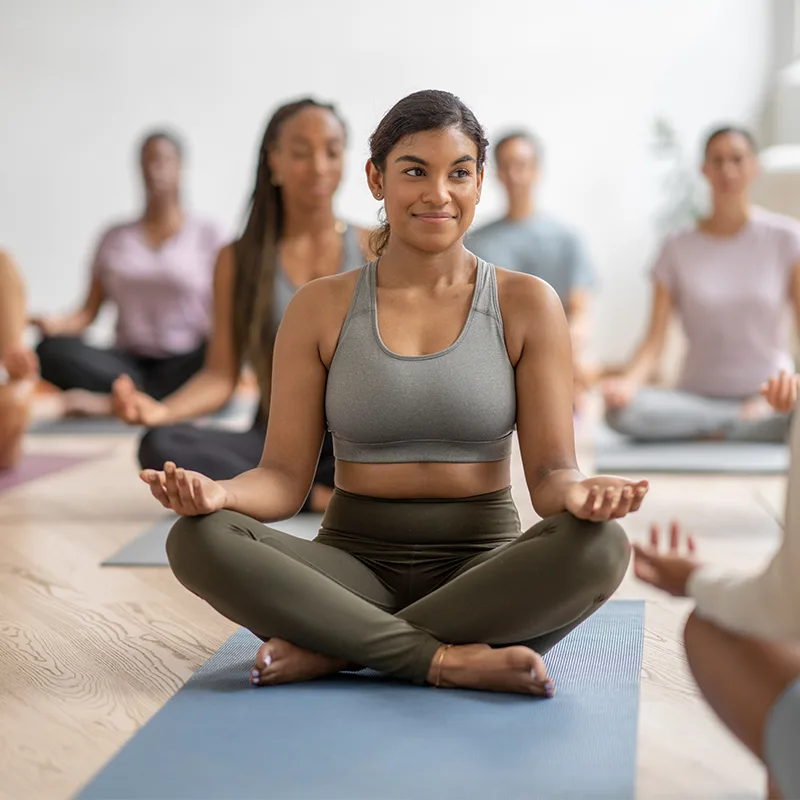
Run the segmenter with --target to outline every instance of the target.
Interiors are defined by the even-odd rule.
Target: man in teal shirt
[[[549,283],[560,297],[570,324],[576,372],[576,390],[580,390],[589,381],[588,368],[583,365],[582,353],[587,337],[587,312],[591,291],[595,285],[594,271],[586,249],[579,237],[571,228],[536,208],[536,192],[540,171],[541,149],[537,141],[530,133],[519,130],[504,137],[496,144],[494,152],[497,174],[506,192],[508,206],[506,216],[472,232],[466,242],[467,247],[478,256],[500,267],[533,275]]]

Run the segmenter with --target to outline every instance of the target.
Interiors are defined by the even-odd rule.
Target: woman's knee
[[[219,545],[219,539],[227,527],[225,516],[231,512],[221,511],[209,515],[197,516],[181,516],[173,525],[167,537],[166,552],[171,569],[181,583],[191,588],[206,575],[213,575],[215,558]]]
[[[558,516],[557,525],[568,541],[567,548],[571,572],[579,577],[581,581],[606,598],[616,590],[624,578],[629,564],[631,548],[627,535],[621,525],[615,520],[603,522],[591,522],[580,519],[566,512]]]

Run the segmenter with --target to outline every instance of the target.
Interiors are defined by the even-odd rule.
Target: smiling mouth
[[[418,219],[428,222],[435,222],[440,223],[448,221],[454,219],[453,215],[441,214],[415,214],[411,215]]]

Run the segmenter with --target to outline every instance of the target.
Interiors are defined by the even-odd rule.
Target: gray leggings
[[[749,421],[739,419],[742,400],[705,397],[678,390],[655,387],[642,387],[627,408],[606,411],[606,422],[611,428],[636,440],[649,441],[688,440],[715,437],[739,441],[784,442],[788,437],[791,415],[774,413],[762,419]]]
[[[628,541],[618,522],[588,523],[566,513],[547,518],[523,534],[509,490],[456,500],[390,500],[357,496],[335,489],[317,539],[309,542],[275,530],[232,510],[179,519],[168,536],[167,551],[171,567],[179,581],[225,616],[264,638],[277,637],[310,650],[419,683],[425,683],[433,657],[442,643],[526,644],[542,654],[596,611],[620,585],[629,561]]]

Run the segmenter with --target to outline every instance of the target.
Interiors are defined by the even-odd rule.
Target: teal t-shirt
[[[577,290],[594,288],[596,282],[594,270],[583,242],[572,229],[548,215],[537,213],[523,220],[511,220],[501,219],[474,230],[465,240],[465,245],[469,250],[485,260],[499,267],[536,276],[552,286],[565,306],[571,293]]]

